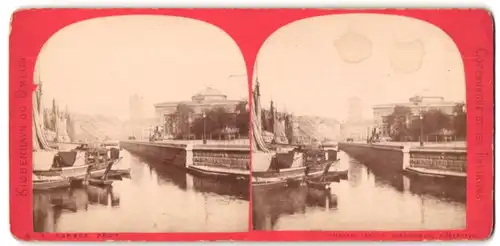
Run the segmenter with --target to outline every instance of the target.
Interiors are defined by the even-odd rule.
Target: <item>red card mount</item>
[[[47,240],[98,241],[111,240],[166,241],[234,240],[253,241],[357,241],[442,240],[472,240],[485,239],[491,235],[493,223],[493,60],[494,55],[493,36],[493,23],[491,13],[485,10],[475,9],[381,9],[377,10],[335,9],[28,9],[15,12],[12,17],[10,39],[10,117],[10,215],[11,230],[15,237],[24,240]],[[463,59],[466,83],[467,119],[467,160],[468,164],[466,229],[453,231],[338,231],[334,232],[320,231],[252,231],[236,233],[33,233],[33,219],[30,169],[32,169],[31,142],[32,99],[29,95],[35,88],[32,83],[36,59],[42,47],[56,32],[65,27],[84,20],[108,16],[135,15],[161,15],[191,18],[215,25],[232,37],[240,49],[246,62],[247,74],[252,75],[257,54],[266,39],[281,27],[295,21],[317,16],[364,13],[405,16],[422,20],[437,26],[453,39]],[[250,92],[252,87],[250,75],[248,88]]]

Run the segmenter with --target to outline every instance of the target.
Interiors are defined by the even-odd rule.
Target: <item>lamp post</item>
[[[410,97],[410,101],[414,103],[419,109],[420,128],[420,146],[423,146],[424,144],[423,140],[424,136],[423,123],[423,110],[421,104],[423,100],[423,97],[421,96],[415,96],[411,98]]]
[[[203,144],[206,144],[207,143],[206,134],[206,114],[207,113],[203,112]]]
[[[420,116],[419,114],[420,122],[420,146],[422,147],[424,144],[423,140],[424,136],[423,125],[423,114],[421,110],[420,112]]]
[[[453,112],[453,132],[452,130],[453,136],[453,140],[456,141],[457,137],[457,122],[458,112],[454,111],[456,112]]]
[[[235,120],[234,118],[234,128],[237,129],[237,132],[235,132],[235,137],[237,136],[238,140],[241,136],[240,135],[241,129],[238,127],[242,127],[238,124],[240,123],[239,121],[239,117],[240,113],[243,113],[239,110],[237,110],[235,111],[236,115],[235,114],[236,118]]]
[[[191,130],[192,120],[191,116],[188,116],[188,140],[191,140]]]

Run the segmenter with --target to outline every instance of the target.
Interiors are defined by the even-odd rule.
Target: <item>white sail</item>
[[[41,118],[40,111],[44,109],[40,109],[41,97],[41,88],[38,87],[36,91],[32,94],[32,132],[33,154],[33,170],[48,170],[52,167],[54,156],[58,153],[50,147],[45,137],[43,125],[43,119]]]
[[[258,81],[257,82],[256,88],[253,93],[252,108],[252,145],[253,145],[252,152],[252,171],[257,172],[261,172],[269,170],[271,163],[272,159],[275,154],[268,149],[265,143],[263,136],[263,131],[261,123],[261,114],[260,95]]]
[[[36,142],[39,149],[40,150],[52,150],[49,145],[47,140],[45,137],[43,126],[43,120],[40,115],[38,110],[35,110],[38,108],[38,104],[40,100],[38,97],[38,93],[35,92],[33,96],[33,100],[32,101],[33,105],[32,124],[34,128],[33,134],[32,135],[34,139],[33,142]]]
[[[253,92],[252,109],[252,126],[253,146],[252,150],[255,152],[269,152],[269,150],[266,146],[265,142],[262,135],[263,132],[261,124],[261,111],[259,94],[258,89],[257,90]]]

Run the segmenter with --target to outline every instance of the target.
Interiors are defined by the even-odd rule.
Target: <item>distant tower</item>
[[[132,95],[131,95],[129,99],[130,113],[130,119],[133,120],[137,120],[142,119],[143,115],[143,98],[140,96],[136,94]]]
[[[351,122],[357,122],[362,120],[362,108],[361,99],[356,97],[351,97],[353,98],[349,98],[348,105],[348,121]]]

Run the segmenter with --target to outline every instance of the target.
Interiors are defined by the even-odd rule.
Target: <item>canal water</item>
[[[194,177],[179,169],[165,164],[143,159],[125,150],[121,151],[122,161],[117,165],[127,168],[131,168],[131,176],[120,181],[114,181],[111,188],[101,188],[92,186],[84,187],[75,187],[65,190],[38,193],[34,193],[33,198],[34,231],[39,232],[231,232],[248,231],[249,197],[248,185],[229,183]]]
[[[409,178],[399,173],[371,169],[343,152],[339,152],[340,167],[349,169],[349,180],[342,180],[338,183],[332,183],[332,198],[336,199],[336,203],[331,201],[327,207],[324,203],[312,202],[307,187],[270,189],[260,188],[254,188],[252,195],[253,224],[254,230],[403,230],[465,229],[466,224],[466,185],[464,181],[447,181],[425,178]]]

